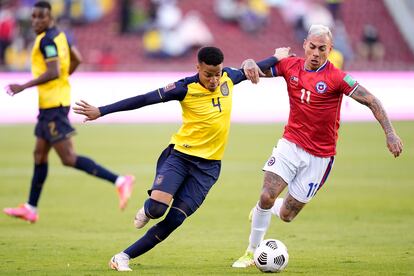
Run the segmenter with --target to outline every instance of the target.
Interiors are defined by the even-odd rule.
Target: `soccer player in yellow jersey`
[[[94,120],[102,116],[115,112],[135,109],[152,104],[174,100],[180,101],[182,112],[182,126],[172,137],[167,148],[162,152],[158,160],[155,179],[149,193],[150,197],[146,200],[143,207],[137,212],[134,223],[137,228],[143,228],[150,219],[158,219],[166,213],[172,201],[172,205],[164,219],[148,230],[144,236],[122,252],[115,255],[110,261],[110,267],[119,271],[130,271],[129,260],[143,254],[165,239],[191,215],[200,207],[211,188],[219,177],[222,157],[227,143],[230,125],[230,115],[232,107],[233,86],[246,79],[245,71],[227,67],[223,68],[223,53],[217,47],[203,47],[198,53],[197,74],[180,80],[148,93],[97,108],[83,101],[79,102],[74,109],[76,113],[86,116],[85,121]],[[276,49],[275,55],[256,64],[252,59],[246,66],[246,72],[250,72],[248,68],[258,67],[263,70],[268,69],[289,53],[288,48]]]
[[[39,97],[39,110],[38,121],[35,128],[35,134],[37,138],[34,153],[34,173],[32,179],[30,193],[28,202],[16,208],[6,208],[2,210],[8,215],[34,223],[38,220],[37,206],[43,186],[47,176],[48,168],[48,156],[50,149],[54,148],[64,165],[76,168],[94,176],[110,181],[116,186],[120,200],[120,208],[124,209],[132,191],[134,177],[130,175],[122,176],[117,175],[97,164],[88,157],[76,155],[71,138],[75,131],[69,122],[68,115],[70,107],[70,92],[69,75],[73,73],[82,60],[78,51],[67,39],[64,33],[55,28],[51,12],[51,7],[49,3],[44,1],[35,2],[32,12],[32,26],[37,35],[32,51],[31,59],[33,79],[23,84],[10,84],[6,90],[12,96],[30,87],[37,86]]]

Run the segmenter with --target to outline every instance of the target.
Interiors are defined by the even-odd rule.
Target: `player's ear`
[[[198,63],[197,62],[196,67],[197,71],[200,72],[200,64]]]
[[[304,39],[303,45],[303,49],[307,49],[306,48],[307,39]]]

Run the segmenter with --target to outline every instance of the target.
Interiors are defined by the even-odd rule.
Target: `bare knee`
[[[47,155],[46,153],[45,155],[43,151],[39,149],[35,149],[33,153],[34,159],[35,164],[39,164],[46,163],[47,161]]]
[[[288,193],[285,198],[279,214],[280,219],[285,222],[291,222],[299,213],[303,208],[305,205],[305,203],[300,202],[294,198]]]
[[[279,195],[285,188],[287,184],[280,176],[272,172],[266,171],[265,170],[262,192],[260,198],[259,206],[264,209],[270,209],[273,205],[276,199]]]
[[[66,155],[61,157],[61,161],[64,166],[73,167],[75,166],[76,162],[76,157],[77,159],[76,155],[70,154]]]
[[[295,216],[293,216],[290,214],[286,214],[280,213],[279,217],[280,217],[281,220],[288,223],[292,221],[293,220]]]
[[[277,197],[265,190],[263,190],[260,196],[260,199],[259,204],[260,208],[265,209],[270,209],[273,205]]]

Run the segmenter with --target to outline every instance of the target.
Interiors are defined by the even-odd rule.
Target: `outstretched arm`
[[[247,79],[251,81],[252,83],[257,84],[259,81],[260,77],[272,77],[271,67],[278,63],[281,60],[289,56],[293,56],[290,52],[290,47],[283,47],[275,49],[275,54],[271,57],[256,63],[253,59],[247,59],[241,64]]]
[[[84,101],[76,102],[76,105],[73,109],[75,113],[82,115],[86,117],[84,121],[90,121],[111,113],[136,109],[149,105],[174,100],[183,100],[186,95],[187,91],[187,86],[185,81],[179,81],[174,83],[170,84],[163,88],[158,89],[144,94],[129,98],[105,106],[97,107],[91,105]]]
[[[155,91],[122,100],[109,105],[98,107],[91,105],[85,101],[76,102],[76,106],[73,109],[75,113],[86,116],[84,122],[88,121],[95,120],[107,114],[116,112],[137,109],[141,107],[162,102],[163,100],[160,93],[159,89]]]
[[[377,98],[372,94],[365,88],[362,86],[360,84],[352,94],[351,97],[360,103],[369,107],[377,120],[379,122],[385,133],[386,137],[387,146],[389,150],[394,156],[394,157],[398,157],[401,153],[403,148],[403,144],[401,139],[396,133],[395,129],[393,128],[392,124],[387,115],[386,112],[378,98]]]

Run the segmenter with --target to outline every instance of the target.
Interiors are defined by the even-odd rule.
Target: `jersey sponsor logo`
[[[267,164],[269,166],[271,166],[275,164],[275,157],[272,156],[268,161]]]
[[[224,96],[228,96],[229,94],[229,89],[227,83],[228,82],[224,82],[224,83],[220,85],[220,90],[222,95]]]
[[[53,57],[57,56],[57,50],[55,46],[51,45],[47,45],[45,48],[45,50],[46,58]]]
[[[356,81],[357,80],[355,80],[348,74],[342,79],[351,87],[353,87],[355,85]]]
[[[326,92],[328,87],[326,83],[322,81],[319,81],[316,85],[316,89],[317,93],[322,94]]]
[[[299,81],[298,77],[296,76],[291,76],[289,81],[292,85],[297,86]]]
[[[190,97],[196,97],[197,98],[207,96],[207,94],[201,93],[195,93],[190,95],[192,96]]]
[[[166,92],[167,92],[171,90],[176,88],[176,84],[175,83],[171,83],[167,85],[163,88],[165,93]]]

